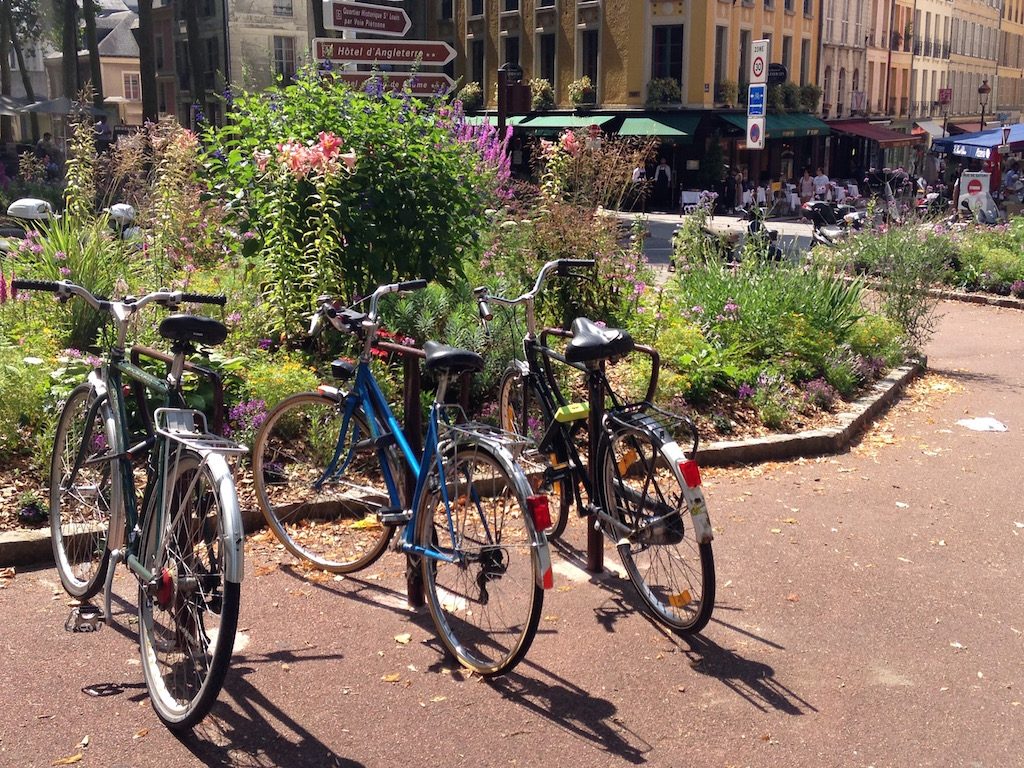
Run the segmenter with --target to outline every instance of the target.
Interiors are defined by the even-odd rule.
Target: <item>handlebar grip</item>
[[[582,268],[593,267],[596,262],[594,259],[559,259],[559,265],[570,268],[578,267]]]
[[[211,304],[223,307],[226,303],[226,296],[222,295],[214,295],[194,293],[182,293],[182,302]]]
[[[59,291],[61,287],[59,283],[50,281],[15,279],[11,284],[12,291],[26,290],[54,292],[55,293]]]
[[[479,315],[481,320],[488,321],[493,320],[493,315],[485,299],[478,299],[478,305]]]
[[[398,284],[398,291],[408,291],[419,290],[427,287],[428,281],[422,278],[402,282]]]

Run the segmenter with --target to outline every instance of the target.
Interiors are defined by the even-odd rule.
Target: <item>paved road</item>
[[[593,581],[576,566],[577,549],[564,552],[534,648],[515,674],[495,684],[469,678],[444,660],[424,614],[409,614],[402,599],[401,561],[393,554],[361,577],[307,581],[269,543],[250,542],[239,649],[220,704],[192,737],[178,741],[159,725],[147,701],[129,615],[133,599],[127,580],[119,580],[119,624],[90,636],[64,633],[67,603],[52,568],[21,572],[0,591],[0,766],[46,766],[81,753],[83,766],[557,766],[877,766],[1017,766],[1024,751],[1024,669],[1021,664],[1024,620],[1020,589],[1024,518],[1019,502],[1020,456],[1024,451],[1024,313],[950,303],[929,353],[936,372],[851,451],[840,456],[705,473],[714,524],[719,596],[714,619],[701,637],[686,641],[666,634],[639,614],[629,584],[613,574]],[[1007,432],[972,432],[956,422],[967,417],[993,417],[1008,426]],[[580,547],[583,526],[573,525],[570,539]],[[393,638],[410,633],[408,645]]]

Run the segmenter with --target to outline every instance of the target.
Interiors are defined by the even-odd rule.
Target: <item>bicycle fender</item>
[[[244,530],[232,472],[224,456],[213,453],[208,455],[205,459],[212,477],[216,485],[222,506],[221,510],[223,529],[221,545],[225,555],[224,570],[226,581],[241,584],[244,574],[243,558],[244,542]]]
[[[119,480],[111,485],[110,521],[108,525],[108,532],[107,549],[111,551],[123,548],[125,544],[125,524],[124,489]],[[107,397],[107,405],[110,406],[110,400],[108,396],[108,388],[104,379],[99,371],[94,370],[89,373],[87,380],[92,389],[96,399]],[[126,448],[122,444],[122,434],[112,407],[108,411],[109,421],[113,423],[108,425],[115,438],[115,445],[111,446],[115,455],[123,452]]]
[[[700,486],[692,488],[688,486],[682,475],[681,464],[687,461],[687,456],[681,447],[673,440],[662,444],[661,451],[682,490],[690,514],[695,535],[699,544],[710,543],[713,539],[713,532],[709,517],[706,503]]]
[[[535,583],[542,589],[550,589],[553,585],[553,572],[549,546],[546,535],[543,531],[536,530],[532,517],[527,511],[527,498],[532,492],[530,485],[522,469],[515,460],[511,452],[502,445],[487,443],[492,453],[503,465],[515,485],[516,493],[523,511],[523,515],[532,539],[531,547],[536,555],[534,559]]]

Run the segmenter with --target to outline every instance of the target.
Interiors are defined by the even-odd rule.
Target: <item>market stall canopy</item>
[[[915,123],[916,126],[927,134],[933,139],[945,138],[949,133],[944,129],[942,124],[936,121],[926,120],[920,120]]]
[[[770,114],[766,116],[765,131],[765,139],[798,138],[813,136],[827,136],[831,132],[828,124],[809,114]],[[743,130],[745,135],[747,125],[747,116],[742,114],[723,114],[719,116],[732,125]]]
[[[1002,127],[988,130],[965,134],[934,140],[931,147],[938,152],[971,159],[988,159],[994,153],[998,151],[998,147],[1003,143]],[[1011,152],[1024,151],[1024,124],[1015,124],[1010,127],[1008,142]]]
[[[919,135],[907,134],[892,130],[882,125],[863,120],[850,120],[848,121],[832,121],[828,124],[831,129],[837,132],[860,137],[876,142],[882,147],[886,148],[913,145],[923,141],[923,136]]]
[[[53,99],[40,101],[22,107],[19,112],[31,112],[47,114],[65,115],[86,112],[92,114],[102,114],[103,110],[97,110],[93,106],[80,104],[71,100],[65,96]]]

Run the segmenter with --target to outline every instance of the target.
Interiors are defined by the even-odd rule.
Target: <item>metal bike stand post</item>
[[[404,430],[406,438],[414,452],[419,456],[422,452],[422,436],[420,392],[421,388],[419,357],[407,353],[404,357]],[[407,602],[410,608],[422,608],[425,604],[422,576],[418,561],[411,554],[407,554],[406,576],[407,580]],[[405,472],[405,497],[411,501],[415,490],[415,479],[411,472]]]
[[[592,506],[596,505],[599,495],[597,483],[598,477],[597,456],[603,420],[604,400],[604,361],[588,365],[587,377],[588,399],[590,404],[589,431],[588,473],[590,481],[591,495],[589,502]],[[587,520],[587,571],[597,574],[603,572],[603,554],[604,544],[602,532],[596,518],[589,516]]]

